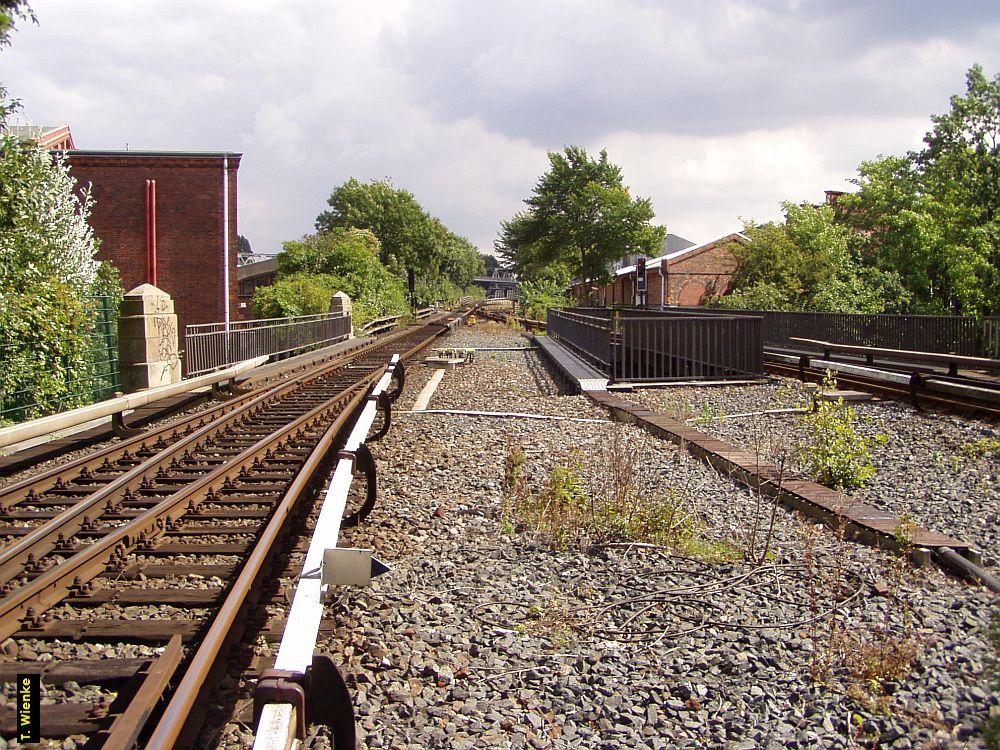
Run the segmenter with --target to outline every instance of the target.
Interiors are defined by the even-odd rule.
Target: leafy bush
[[[98,245],[87,222],[92,205],[88,191],[78,191],[63,159],[38,148],[27,148],[6,136],[0,143],[0,410],[10,419],[22,419],[91,402],[95,384],[96,358],[107,360],[106,346],[95,352],[92,304],[86,298],[99,293],[111,297],[115,311],[123,293],[115,269],[94,260]]]
[[[254,315],[259,318],[276,318],[319,314],[328,312],[332,296],[337,290],[334,276],[298,273],[277,280],[273,285],[256,288],[252,302]]]
[[[281,317],[324,313],[328,311],[332,295],[338,291],[345,292],[352,300],[354,326],[358,327],[373,319],[387,315],[402,314],[409,310],[403,281],[392,274],[379,260],[379,241],[369,230],[338,228],[306,237],[299,241],[285,243],[283,253],[278,257],[279,279],[273,286],[258,288],[253,299],[254,314],[260,317]]]
[[[542,278],[535,280],[528,280],[521,283],[520,292],[526,317],[536,320],[546,320],[546,310],[551,307],[564,307],[572,303],[566,291],[566,285],[561,283],[557,280]]]
[[[815,480],[836,489],[852,489],[864,486],[876,471],[872,461],[872,448],[885,442],[885,436],[867,437],[859,433],[855,425],[858,421],[857,412],[840,398],[835,401],[817,400],[813,411],[802,418],[810,432],[810,444],[802,448],[801,457]],[[834,390],[837,384],[831,372],[827,371],[822,384],[823,390]]]

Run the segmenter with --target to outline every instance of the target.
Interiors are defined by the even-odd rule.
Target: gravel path
[[[639,451],[643,487],[656,494],[674,493],[701,517],[704,539],[747,548],[756,518],[764,530],[772,514],[769,505],[669,444],[628,425],[401,414],[386,439],[373,446],[380,465],[380,503],[366,525],[343,534],[341,544],[372,547],[393,569],[364,590],[346,590],[330,613],[338,619],[338,633],[323,645],[343,666],[354,696],[362,748],[581,748],[985,747],[977,734],[990,706],[998,703],[983,678],[990,595],[933,571],[911,571],[891,555],[850,543],[779,508],[764,566],[738,561],[711,565],[637,547],[552,551],[528,535],[503,533],[500,517],[503,460],[511,444],[524,446],[529,474],[538,479],[564,460],[581,464],[581,474],[597,482],[615,442]],[[561,395],[545,364],[532,352],[481,352],[475,363],[448,372],[428,407],[608,417],[583,397]],[[917,653],[910,673],[870,682],[857,656],[892,646],[897,635]],[[481,333],[462,329],[443,342],[455,346],[512,346],[525,341],[520,336]],[[427,378],[415,365],[401,403],[407,408]],[[227,750],[248,746],[247,732],[231,731],[218,744]],[[835,621],[820,616],[833,599],[846,602]],[[889,593],[878,597],[869,584],[877,575]],[[329,746],[322,730],[309,744]]]
[[[859,430],[866,435],[884,435],[887,441],[872,452],[876,473],[865,488],[850,493],[855,497],[900,516],[909,515],[917,524],[948,534],[981,548],[990,566],[1000,565],[1000,462],[996,452],[981,451],[982,441],[1000,441],[1000,430],[983,421],[914,410],[910,405],[894,401],[854,403],[859,418]],[[627,395],[630,400],[671,413],[693,418],[695,428],[742,446],[760,445],[763,453],[773,457],[783,449],[793,454],[810,442],[799,415],[777,415],[721,420],[710,417],[787,407],[808,403],[808,395],[797,381],[781,379],[767,385],[637,390]]]

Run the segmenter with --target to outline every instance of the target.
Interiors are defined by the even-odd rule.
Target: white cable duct
[[[303,673],[312,665],[315,646],[324,610],[321,568],[325,550],[336,546],[353,476],[353,460],[345,458],[338,461],[323,502],[302,568],[274,666],[275,670],[286,670]],[[253,750],[285,750],[294,742],[296,727],[295,711],[289,703],[270,703],[263,707],[253,746]],[[344,451],[354,453],[367,437],[377,415],[376,397],[388,389],[400,356],[393,355],[385,372],[376,384],[345,444]]]

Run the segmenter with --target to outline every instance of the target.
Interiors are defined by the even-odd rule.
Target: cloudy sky
[[[276,252],[281,242],[309,232],[331,189],[349,177],[385,178],[412,191],[429,211],[488,251],[502,219],[516,212],[547,164],[546,152],[572,143],[609,151],[634,193],[652,198],[659,224],[694,241],[705,241],[739,227],[739,218],[776,219],[781,199],[820,201],[824,189],[844,189],[861,159],[918,148],[932,113],[946,111],[950,94],[962,91],[965,69],[979,61],[991,77],[1000,69],[1000,14],[994,1],[846,0],[668,1],[647,0],[425,0],[376,2],[209,0],[31,0],[39,25],[22,25],[0,57],[0,81],[24,104],[20,122],[70,125],[79,149],[240,150],[239,226],[258,252]]]

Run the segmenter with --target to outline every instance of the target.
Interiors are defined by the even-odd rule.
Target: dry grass
[[[549,471],[536,490],[531,484],[523,448],[517,445],[509,446],[505,460],[504,477],[505,500],[501,515],[501,526],[506,533],[520,532],[529,534],[557,549],[584,548],[597,544],[642,543],[670,548],[683,555],[711,561],[740,558],[741,551],[725,543],[703,539],[704,523],[685,496],[678,490],[655,491],[638,486],[640,449],[637,444],[629,443],[618,427],[602,453],[590,465],[598,467],[589,479],[585,478],[582,454],[575,452]]]

